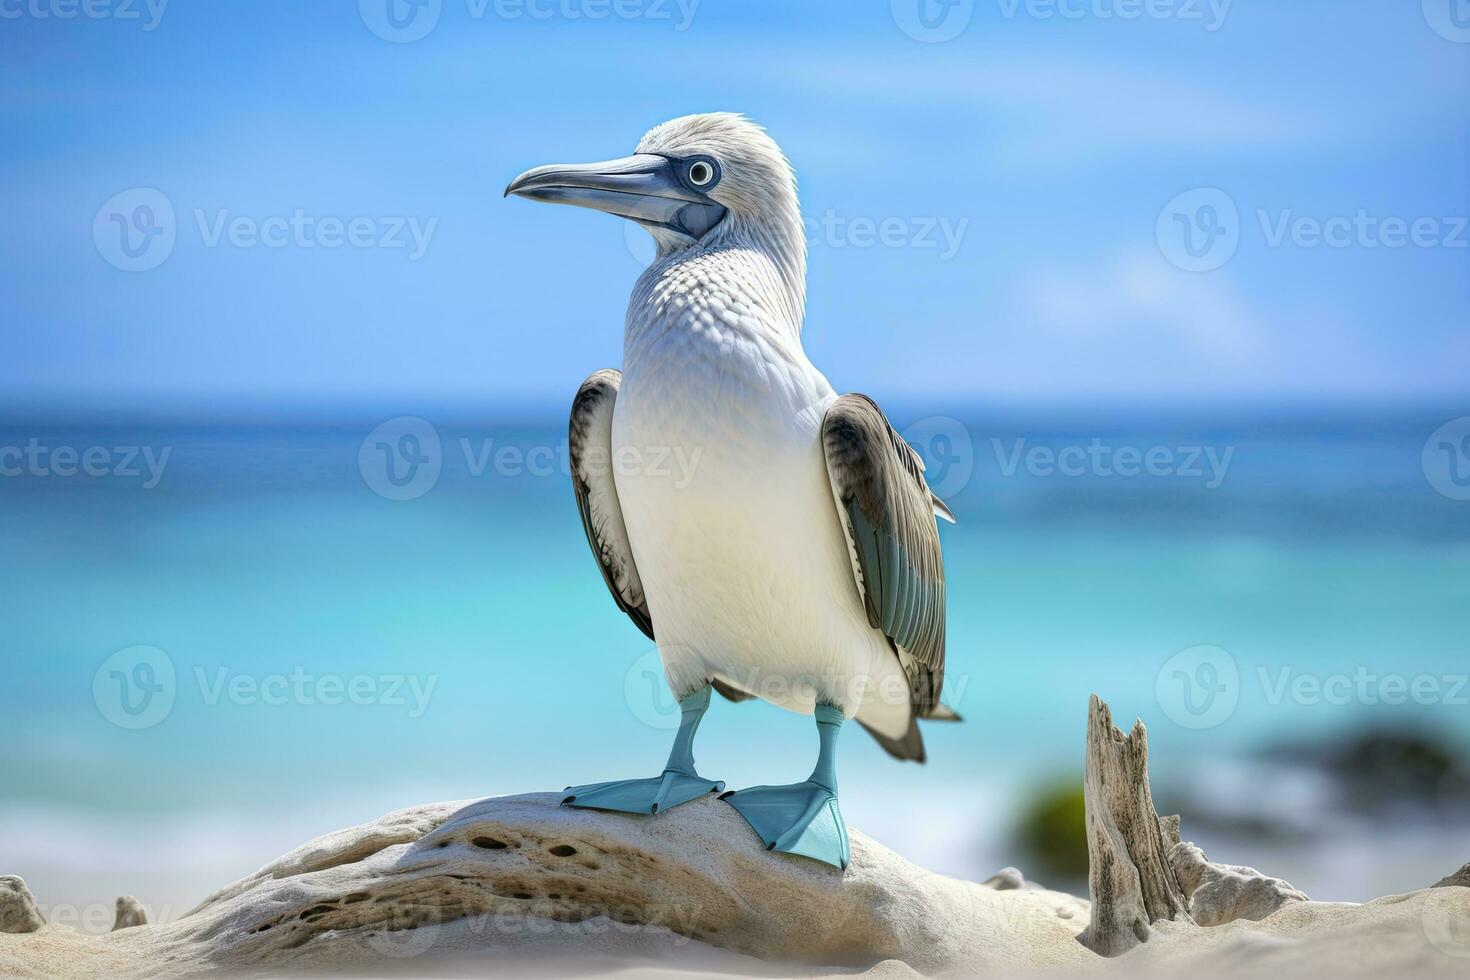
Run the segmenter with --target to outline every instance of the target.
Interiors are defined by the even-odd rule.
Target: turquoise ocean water
[[[0,428],[0,446],[52,454],[0,477],[5,751],[0,760],[0,870],[23,873],[46,902],[85,906],[126,890],[178,911],[307,837],[411,803],[531,790],[656,771],[666,753],[672,707],[658,684],[650,645],[614,607],[590,558],[570,495],[561,422],[428,416],[430,440],[398,441],[419,423],[395,423],[371,435],[387,412],[327,425],[58,424]],[[1454,688],[1470,664],[1470,504],[1436,492],[1421,463],[1426,438],[1457,412],[1339,410],[1106,419],[1065,413],[970,412],[944,418],[898,413],[960,520],[943,531],[950,599],[948,699],[966,722],[926,728],[929,765],[894,764],[855,728],[842,742],[843,805],[850,822],[936,868],[977,875],[1011,861],[1006,836],[1022,791],[1079,772],[1087,695],[1100,693],[1124,723],[1139,715],[1148,723],[1160,782],[1266,746],[1382,725],[1425,730],[1460,747],[1470,743],[1470,691]],[[700,768],[734,786],[801,778],[815,749],[809,721],[762,704],[716,704],[700,733]],[[410,457],[439,472],[412,500],[383,495],[385,465],[400,449],[399,480]],[[108,475],[67,474],[65,448],[107,450]],[[1415,886],[1380,874],[1320,881],[1346,899],[1371,886]],[[1406,869],[1439,859],[1401,842]],[[1402,704],[1388,676],[1421,686]],[[1134,476],[1127,449],[1156,463]],[[1311,696],[1311,678],[1340,694]]]

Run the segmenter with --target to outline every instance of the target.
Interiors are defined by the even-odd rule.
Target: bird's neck
[[[791,335],[799,340],[804,319],[806,291],[806,252],[805,229],[793,203],[790,215],[783,215],[781,222],[743,224],[738,215],[731,214],[714,235],[717,244],[722,241],[738,247],[748,248],[768,262],[775,281],[770,290],[780,296],[785,320],[789,324]]]
[[[639,279],[630,298],[627,321],[629,336],[652,329],[696,328],[712,314],[729,311],[732,301],[741,304],[750,315],[739,318],[742,325],[771,333],[771,338],[800,347],[805,301],[806,260],[804,230],[795,215],[787,228],[741,223],[733,213],[701,243],[681,246],[661,242],[658,257]]]

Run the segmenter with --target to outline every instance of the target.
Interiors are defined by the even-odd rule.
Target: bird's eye
[[[703,161],[697,161],[690,165],[688,172],[688,178],[690,183],[697,187],[704,187],[710,184],[714,178],[714,170],[710,163]]]

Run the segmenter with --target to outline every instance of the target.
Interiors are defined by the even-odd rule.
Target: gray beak
[[[649,154],[637,154],[620,159],[586,164],[557,164],[538,167],[521,174],[506,187],[505,196],[515,195],[535,200],[586,207],[638,221],[643,224],[672,229],[698,241],[725,216],[725,208],[701,192],[685,185],[679,178],[674,162],[665,157]]]

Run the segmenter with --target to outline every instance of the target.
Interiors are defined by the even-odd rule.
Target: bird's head
[[[804,235],[797,201],[795,175],[780,149],[762,128],[735,113],[709,113],[680,117],[656,126],[641,139],[634,155],[596,163],[543,165],[520,175],[506,189],[506,194],[591,208],[632,219],[653,233],[662,255],[697,245],[711,247],[734,239],[770,248],[779,253],[801,252],[780,257],[804,265]]]

